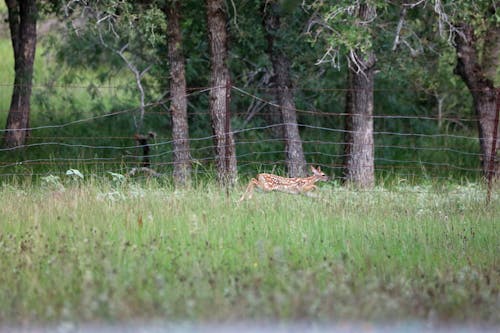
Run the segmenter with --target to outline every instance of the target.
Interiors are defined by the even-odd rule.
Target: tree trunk
[[[168,54],[170,69],[170,91],[172,123],[173,149],[173,157],[174,169],[173,173],[174,183],[179,186],[184,186],[189,184],[191,180],[191,167],[189,138],[187,108],[186,85],[184,57],[182,50],[182,37],[179,20],[180,1],[168,1],[165,10],[167,18],[168,34]]]
[[[477,41],[472,26],[468,24],[463,24],[459,27],[463,33],[463,38],[457,34],[455,40],[457,55],[457,63],[455,71],[464,81],[472,94],[475,112],[478,119],[479,138],[481,155],[482,156],[481,163],[484,177],[488,174],[489,164],[492,158],[493,139],[495,128],[496,105],[497,101],[496,96],[496,90],[492,81],[484,70],[492,67],[491,63],[487,63],[480,64],[478,60]],[[499,162],[495,151],[493,157],[494,161],[493,172],[499,177]],[[498,59],[494,59],[494,64],[498,65]],[[498,140],[496,146],[498,151],[499,144]]]
[[[15,68],[15,79],[11,103],[6,125],[6,130],[4,138],[4,143],[5,147],[10,148],[25,145],[28,134],[30,110],[30,100],[32,88],[33,67],[36,48],[36,31],[37,11],[36,2],[33,0],[24,1],[6,0],[8,10],[9,24],[14,54]]]
[[[374,165],[373,111],[374,105],[373,93],[374,85],[374,67],[376,63],[376,58],[374,53],[370,51],[364,54],[357,50],[353,50],[350,64],[348,72],[348,89],[346,95],[346,118],[344,174],[346,184],[353,185],[359,188],[369,188],[373,187],[375,182]],[[359,16],[362,21],[367,21],[368,6],[360,6],[359,12]]]
[[[227,64],[227,58],[228,50],[227,46],[228,38],[226,28],[227,23],[223,0],[206,0],[208,33],[210,47],[211,65],[211,90],[209,96],[209,105],[212,122],[212,127],[214,135],[217,173],[217,179],[220,185],[229,186],[234,185],[237,175],[235,145],[230,122],[230,99],[231,87],[230,76]]]
[[[299,131],[293,93],[292,94],[293,86],[290,71],[290,61],[283,51],[275,45],[275,39],[280,27],[280,18],[277,12],[279,4],[275,3],[272,4],[268,2],[263,4],[264,24],[268,41],[268,49],[273,67],[274,75],[274,80],[276,87],[276,97],[280,108],[281,118],[284,125],[283,130],[283,134],[285,143],[286,161],[289,177],[302,177],[306,175],[307,171],[306,163]]]
[[[373,65],[362,73],[357,73],[350,69],[348,75],[349,85],[346,98],[346,111],[345,158],[344,166],[345,182],[360,188],[369,188],[373,186],[375,181],[374,170],[374,150],[373,127]],[[373,63],[374,65],[374,57],[372,54]]]

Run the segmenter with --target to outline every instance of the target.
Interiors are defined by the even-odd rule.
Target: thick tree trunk
[[[180,186],[184,186],[189,184],[191,180],[191,167],[189,138],[187,108],[186,85],[184,57],[182,50],[182,37],[179,20],[180,1],[168,1],[165,10],[167,18],[168,34],[168,54],[170,69],[170,91],[172,123],[173,149],[173,159],[174,167],[173,176],[175,184]]]
[[[32,88],[33,66],[35,57],[36,45],[36,31],[37,11],[36,2],[32,0],[25,1],[5,0],[8,8],[9,24],[14,53],[15,69],[15,79],[11,103],[6,125],[6,130],[4,138],[4,145],[9,148],[21,146],[25,144],[28,134],[30,110],[30,100]]]
[[[478,119],[478,127],[481,156],[482,156],[481,163],[484,176],[488,175],[489,164],[492,159],[493,137],[495,129],[496,103],[497,103],[496,92],[493,81],[489,78],[485,69],[492,68],[491,64],[480,64],[478,60],[477,41],[472,27],[468,24],[464,24],[459,27],[463,33],[463,38],[457,34],[455,40],[457,55],[457,60],[456,72],[464,81],[472,94],[475,112]],[[493,158],[495,161],[493,168],[497,179],[500,175],[499,170],[500,164],[497,157],[497,152],[494,152]],[[499,143],[497,140],[496,149],[498,152]],[[495,64],[498,64],[498,59],[495,59]]]
[[[373,126],[373,111],[374,103],[373,101],[374,71],[375,58],[373,53],[365,63],[367,67],[363,72],[356,72],[350,69],[348,75],[349,85],[346,98],[346,114],[345,151],[344,174],[346,183],[361,188],[369,188],[373,186],[375,181],[374,168],[374,149]]]
[[[373,91],[374,87],[374,69],[376,62],[376,55],[371,51],[362,54],[359,50],[352,50],[351,58],[348,74],[348,90],[346,96],[346,118],[344,174],[346,184],[361,188],[368,188],[373,187],[375,182],[374,165],[373,111],[374,107]],[[362,22],[369,21],[368,17],[370,12],[368,5],[360,5],[358,16]]]
[[[231,88],[230,75],[227,65],[227,61],[228,47],[227,49],[228,38],[226,28],[227,23],[223,0],[206,0],[208,31],[211,60],[211,90],[209,96],[209,105],[212,122],[212,127],[214,135],[217,173],[217,180],[221,185],[230,186],[235,183],[237,175],[235,145],[230,122],[230,98]]]
[[[278,3],[268,3],[264,5],[264,24],[267,35],[268,43],[268,49],[273,67],[276,90],[276,97],[280,107],[281,119],[283,123],[283,134],[285,143],[286,161],[289,177],[302,177],[306,175],[307,169],[297,121],[297,116],[293,93],[292,94],[293,86],[290,71],[290,62],[286,54],[275,45],[275,39],[280,27],[280,19],[277,12]]]

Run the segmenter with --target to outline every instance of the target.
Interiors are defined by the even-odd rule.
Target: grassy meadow
[[[394,186],[363,192],[324,184],[314,198],[277,193],[256,193],[253,199],[237,204],[244,187],[239,186],[228,193],[211,184],[199,184],[190,189],[177,190],[155,181],[125,182],[98,179],[68,180],[46,177],[41,184],[3,184],[0,191],[0,323],[48,323],[62,321],[181,320],[220,322],[244,320],[430,320],[500,324],[499,305],[500,265],[500,199],[496,191],[489,206],[485,206],[485,189],[475,184],[442,187],[424,186]]]
[[[391,121],[389,130],[381,119],[374,122],[381,132],[422,133],[427,136],[380,134],[376,137],[377,188],[370,191],[358,191],[338,186],[335,182],[321,185],[316,198],[275,193],[256,193],[253,199],[237,204],[244,182],[228,192],[217,187],[210,178],[213,140],[192,140],[195,184],[189,189],[175,190],[168,179],[128,181],[108,171],[125,173],[138,163],[134,151],[132,111],[138,105],[137,92],[129,72],[120,70],[106,82],[95,78],[107,76],[109,68],[73,70],[53,58],[41,35],[36,58],[32,103],[31,126],[50,128],[33,130],[26,149],[0,152],[0,326],[65,322],[114,322],[150,320],[213,322],[264,320],[292,321],[309,320],[427,320],[500,324],[500,190],[494,189],[491,204],[485,205],[486,190],[479,181],[476,134],[473,140],[456,136],[436,136],[435,124],[419,121],[416,125],[404,119]],[[282,171],[283,145],[262,131],[248,131],[237,135],[239,173],[247,177],[261,167],[263,171]],[[308,162],[320,164],[330,173],[341,164],[343,132],[336,129],[302,131]],[[162,174],[171,175],[170,121],[159,107],[145,117],[145,130],[156,130],[160,136],[153,150],[152,165]],[[14,73],[11,47],[6,23],[0,23],[4,35],[0,35],[0,123],[6,124]],[[193,112],[192,138],[208,137],[211,129],[200,105]],[[68,168],[77,168],[85,174],[85,181],[64,176]],[[309,117],[312,125],[326,127],[319,118]],[[5,16],[5,3],[0,1],[0,15]],[[257,119],[253,126],[265,125],[265,121]],[[117,117],[100,117],[117,111]],[[248,106],[241,97],[242,111]]]

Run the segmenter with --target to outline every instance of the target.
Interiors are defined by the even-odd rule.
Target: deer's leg
[[[310,185],[306,185],[302,187],[301,192],[309,192],[317,189],[317,186],[313,184],[308,184]]]
[[[242,201],[246,198],[251,199],[253,194],[254,186],[258,186],[260,185],[256,178],[252,178],[249,183],[243,195],[242,196],[239,201],[241,202]]]
[[[303,187],[303,192],[306,196],[316,198],[319,197],[311,192],[317,189],[317,186],[313,184],[311,184]]]

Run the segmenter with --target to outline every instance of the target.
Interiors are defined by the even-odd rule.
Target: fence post
[[[487,176],[488,180],[487,191],[486,204],[489,205],[491,198],[492,186],[493,180],[493,176],[496,171],[495,164],[496,166],[496,148],[498,136],[499,115],[500,111],[500,88],[496,88],[496,112],[494,122],[493,135],[492,140],[492,145],[489,164],[488,165],[488,174]]]

